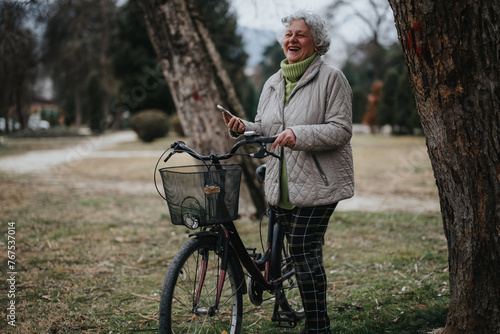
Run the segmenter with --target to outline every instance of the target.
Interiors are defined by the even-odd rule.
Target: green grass
[[[334,213],[325,239],[324,260],[329,282],[329,313],[332,320],[332,333],[425,333],[429,329],[443,327],[446,320],[447,306],[449,299],[446,244],[442,232],[440,217],[402,214],[381,214],[350,212]],[[294,331],[275,330],[267,317],[263,317],[255,327],[256,331],[294,333]],[[252,228],[240,223],[244,230],[245,238],[252,240]],[[254,316],[244,322],[250,325],[256,321]],[[267,314],[271,312],[268,305]]]
[[[16,150],[14,148],[3,146],[5,145],[0,144],[0,157],[8,156],[12,155],[16,153]]]
[[[151,211],[141,222],[127,219],[74,220],[70,217],[49,223],[43,219],[30,223],[22,218],[17,221],[19,288],[18,298],[20,327],[28,332],[91,333],[155,330],[158,325],[156,320],[163,278],[170,260],[187,238],[185,228],[170,225],[161,218],[164,213],[144,203]],[[440,218],[431,216],[417,216],[401,214],[352,213],[335,213],[325,239],[324,260],[329,282],[329,309],[334,333],[425,333],[426,329],[443,326],[446,318],[446,308],[449,297],[447,282],[445,241],[442,236]],[[248,303],[244,321],[250,332],[293,333],[296,331],[277,329],[271,321],[271,303],[257,309]],[[246,242],[250,245],[259,245],[257,221],[239,223]],[[88,207],[88,197],[73,199],[71,205],[75,213]],[[108,211],[115,205],[125,198],[117,198],[116,202],[106,204]]]

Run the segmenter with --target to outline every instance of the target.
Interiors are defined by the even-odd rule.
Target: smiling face
[[[285,33],[282,46],[286,58],[290,64],[297,63],[306,59],[316,50],[313,34],[312,34],[308,25],[301,19],[299,20],[295,20],[291,22]]]

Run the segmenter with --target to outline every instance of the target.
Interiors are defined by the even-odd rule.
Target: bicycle
[[[183,245],[172,261],[166,275],[161,296],[159,316],[160,333],[213,333],[236,334],[241,333],[243,317],[243,294],[248,293],[250,302],[257,306],[262,304],[264,291],[268,291],[275,300],[271,320],[279,327],[294,328],[305,316],[299,291],[296,283],[294,265],[289,254],[284,229],[277,221],[271,209],[267,208],[267,242],[263,253],[258,253],[256,248],[246,248],[233,222],[237,219],[239,191],[242,170],[240,165],[220,163],[236,155],[247,155],[259,159],[270,156],[280,159],[265,147],[275,141],[275,137],[259,137],[252,133],[246,133],[246,138],[236,143],[228,154],[201,156],[181,141],[174,142],[158,161],[171,149],[164,163],[177,153],[186,153],[203,163],[201,165],[159,168],[165,195],[158,192],[167,202],[173,225],[184,225],[192,230],[201,229],[190,235],[191,239]],[[256,153],[236,153],[240,147],[253,144],[260,145]],[[265,175],[265,164],[256,169],[256,177],[262,183]],[[158,162],[155,169],[155,186],[158,167]],[[245,284],[245,268],[248,278]]]

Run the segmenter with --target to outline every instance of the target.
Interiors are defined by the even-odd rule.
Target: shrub
[[[170,117],[170,123],[173,131],[175,131],[178,135],[182,137],[185,136],[180,120],[178,114],[175,114]]]
[[[164,137],[168,134],[169,130],[169,122],[168,118],[162,111],[158,110],[146,110],[138,113],[132,117],[131,122],[131,127],[137,134],[140,139],[145,142],[151,142],[156,139]]]

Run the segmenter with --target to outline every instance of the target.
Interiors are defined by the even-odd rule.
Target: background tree
[[[351,61],[347,61],[342,70],[350,84],[352,89],[353,97],[352,105],[353,123],[360,124],[366,111],[368,92],[361,86],[360,81],[360,76],[357,67]]]
[[[282,47],[280,43],[276,41],[265,47],[262,55],[262,59],[255,69],[253,76],[253,83],[259,92],[259,96],[261,91],[264,84],[268,78],[279,70],[281,61],[285,58]]]
[[[412,101],[412,92],[404,87],[400,87],[394,82],[390,82],[393,86],[382,89],[382,94],[380,105],[375,108],[368,101],[373,85],[379,80],[386,81],[388,72],[395,72],[395,75],[401,76],[401,83],[407,74],[401,50],[398,44],[394,43],[393,33],[394,29],[392,14],[389,4],[386,0],[355,0],[351,1],[333,0],[326,10],[327,14],[331,21],[334,32],[347,23],[355,24],[364,32],[356,43],[347,43],[349,57],[342,69],[349,81],[353,91],[353,122],[358,123],[369,120],[370,128],[375,129],[386,124],[390,125],[394,134],[412,134],[414,129],[420,127],[416,110]],[[395,99],[398,94],[402,98],[409,94],[408,101],[400,100],[397,107]],[[379,118],[380,108],[382,113]],[[407,120],[412,120],[410,125]],[[400,92],[400,88],[405,90]]]
[[[229,77],[246,116],[252,119],[257,107],[257,98],[255,90],[249,79],[244,72],[248,56],[244,50],[243,39],[241,35],[237,32],[237,21],[236,14],[230,11],[230,2],[218,0],[194,0],[200,12],[200,16],[209,32],[215,46],[221,58],[223,66]]]
[[[386,0],[356,0],[352,1],[338,0],[332,0],[331,4],[326,9],[327,16],[332,25],[332,31],[342,26],[348,22],[356,22],[358,26],[364,28],[364,37],[360,37],[360,41],[350,46],[349,55],[349,61],[359,64],[364,64],[366,79],[358,82],[358,84],[363,85],[364,92],[368,92],[375,81],[381,80],[387,69],[386,53],[383,41],[390,44],[390,40],[386,38],[388,28],[392,26],[391,14],[390,7]]]
[[[111,47],[114,67],[114,74],[119,82],[119,87],[115,99],[111,100],[110,110],[115,120],[116,128],[123,112],[134,114],[141,110],[150,109],[158,109],[169,115],[175,114],[176,110],[170,91],[162,72],[157,56],[149,38],[142,15],[135,1],[128,1],[118,9],[116,24],[116,34],[112,41]]]
[[[37,62],[35,37],[31,30],[26,28],[25,24],[30,15],[29,11],[30,4],[13,1],[1,1],[0,6],[0,78],[0,117],[5,118],[5,126],[6,132],[9,132],[10,119],[14,117],[18,120],[22,129],[26,128],[28,119],[27,107],[31,98],[31,87],[35,80]]]
[[[243,116],[244,112],[235,90],[225,69],[220,56],[201,16],[199,8],[194,0],[136,0],[143,13],[149,36],[162,65],[163,72],[171,91],[184,132],[188,135],[193,148],[204,154],[214,151],[228,151],[234,142],[230,139],[220,114],[215,108],[217,104],[221,104],[233,111],[235,115]],[[265,205],[263,191],[260,185],[255,183],[253,175],[256,163],[248,159],[243,162],[245,179],[258,213],[262,212]]]
[[[402,135],[408,135],[415,134],[421,127],[420,119],[417,112],[413,91],[409,83],[408,73],[406,68],[402,68],[398,74],[397,68],[391,67],[388,71],[383,81],[382,96],[378,112],[378,125],[390,125],[393,134]]]
[[[427,140],[427,146],[439,193],[445,235],[448,243],[450,286],[450,302],[445,333],[500,333],[500,93],[499,89],[500,57],[500,3],[496,1],[470,1],[390,0],[394,15],[399,38],[408,68],[418,110]]]
[[[415,98],[409,80],[407,71],[405,70],[398,76],[398,88],[396,92],[395,109],[393,110],[394,120],[393,133],[402,135],[409,134],[415,134],[416,129],[421,129],[421,124],[416,107]]]
[[[381,98],[379,110],[378,115],[378,121],[380,125],[389,125],[393,127],[396,125],[395,117],[394,112],[396,109],[396,98],[398,90],[399,78],[399,74],[395,69],[391,68],[386,72],[383,82],[383,93]]]
[[[43,55],[45,65],[53,80],[56,99],[62,103],[67,113],[66,117],[78,126],[86,120],[82,110],[89,110],[88,102],[87,87],[92,76],[97,72],[101,82],[99,86],[102,91],[102,100],[104,116],[108,115],[109,105],[112,97],[116,91],[116,82],[113,75],[111,58],[109,52],[109,45],[112,38],[112,30],[115,14],[115,0],[106,0],[102,1],[94,0],[64,0],[52,3],[44,36]]]
[[[371,88],[367,99],[368,101],[365,115],[364,116],[362,122],[370,128],[370,133],[375,133],[377,128],[377,124],[378,114],[379,105],[382,94],[382,86],[383,84],[381,80],[376,80],[373,84]]]
[[[89,111],[89,127],[93,133],[102,133],[104,130],[103,124],[102,122],[104,118],[103,90],[101,86],[102,80],[97,73],[90,77],[87,88],[87,95],[89,99],[88,103]]]
[[[399,43],[386,48],[385,55],[386,72],[383,79],[382,95],[380,105],[378,112],[378,122],[379,126],[390,125],[393,134],[401,135],[405,135],[421,133],[421,125],[416,108],[414,95],[409,82],[408,72]]]
[[[135,1],[128,1],[118,9],[117,22],[117,33],[112,45],[115,75],[121,82],[117,98],[112,101],[112,113],[120,113],[126,110],[134,113],[142,109],[160,109],[171,115],[175,113],[176,109],[168,86],[158,62],[158,58],[148,36],[143,17]],[[236,89],[237,95],[241,101],[247,115],[255,109],[255,91],[244,72],[245,64],[248,57],[243,50],[242,37],[236,33],[236,18],[229,10],[229,4],[224,1],[213,1],[197,0],[200,10],[200,15],[214,41],[215,46],[221,56],[223,65]]]
[[[366,42],[378,45],[384,44],[388,39],[387,37],[393,29],[392,22],[392,15],[390,7],[386,0],[353,0],[349,1],[341,0],[332,0],[326,9],[326,13],[334,28],[342,26],[348,22],[356,22],[359,27],[363,27],[365,37],[360,37]]]

